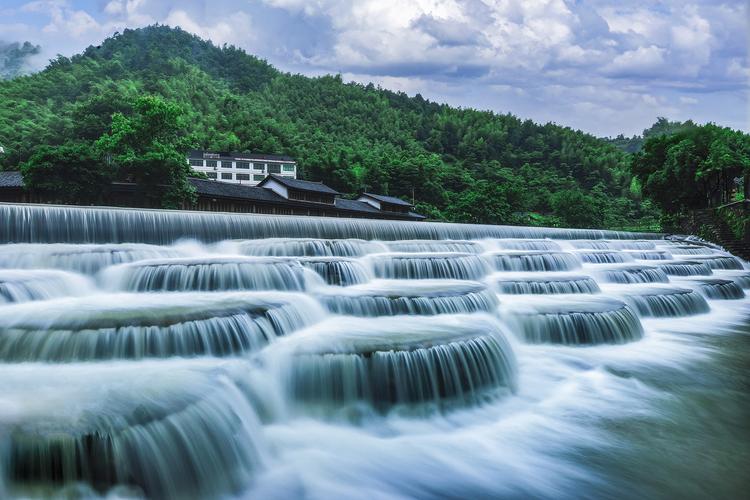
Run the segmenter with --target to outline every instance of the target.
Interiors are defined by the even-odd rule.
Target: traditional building
[[[383,204],[380,209],[371,202],[363,201],[364,194],[357,200],[342,199],[337,191],[321,183],[291,179],[283,176],[269,175],[256,186],[252,186],[194,178],[189,179],[196,191],[197,199],[195,204],[185,205],[183,209],[210,211],[284,215],[293,215],[421,221],[426,217],[413,212],[411,205],[400,200],[401,205],[393,201]],[[21,203],[46,203],[50,201],[25,189],[22,175],[18,171],[0,172],[0,202]],[[135,185],[131,183],[113,183],[107,197],[108,203],[117,206],[139,207],[143,205]],[[377,196],[387,199],[391,197],[368,194],[369,197]],[[392,208],[398,204],[398,211]]]
[[[252,186],[257,185],[270,174],[293,179],[297,178],[297,162],[289,156],[230,152],[212,152],[201,150],[193,150],[188,153],[187,160],[194,171],[204,173],[210,179],[230,183],[243,184]]]

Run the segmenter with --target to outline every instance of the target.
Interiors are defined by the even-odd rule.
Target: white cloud
[[[704,0],[634,0],[627,2],[609,0],[319,0],[100,0],[96,7],[82,8],[71,0],[40,0],[28,3],[17,18],[5,8],[0,30],[21,41],[33,32],[31,40],[49,50],[69,54],[126,27],[137,27],[158,22],[178,26],[217,43],[234,43],[284,69],[311,74],[341,72],[349,78],[461,104],[512,112],[542,120],[567,121],[599,133],[634,132],[647,127],[654,114],[713,112],[712,120],[721,121],[722,114],[737,127],[737,104],[722,106],[720,102],[748,101],[748,18],[745,3],[724,0],[720,3]],[[28,12],[39,18],[35,26],[27,24]],[[698,103],[691,102],[698,91],[701,97]]]

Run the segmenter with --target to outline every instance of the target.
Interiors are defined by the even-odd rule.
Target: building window
[[[210,180],[211,179],[216,180],[217,178],[217,173],[215,172],[207,172],[206,174]]]
[[[216,168],[218,163],[216,160],[206,160],[206,165],[207,167]]]
[[[281,171],[281,165],[277,164],[269,164],[268,167],[268,173],[271,174],[279,174]]]
[[[265,172],[265,167],[267,166],[263,163],[254,163],[254,169],[257,170]]]
[[[205,158],[219,158],[220,156],[220,154],[216,153],[204,153],[203,156]]]
[[[258,174],[254,174],[253,176],[253,180],[256,181],[262,181],[265,177],[264,175]]]
[[[245,174],[239,173],[237,174],[236,175],[236,180],[241,181],[248,181],[250,180],[250,176],[249,174]]]
[[[239,169],[248,169],[250,168],[250,164],[249,162],[241,161],[237,161],[236,164],[236,168]]]
[[[295,168],[294,164],[284,164],[282,167],[284,172],[294,172]]]
[[[199,167],[203,167],[204,165],[204,161],[201,159],[190,159],[189,162],[191,166]]]
[[[224,180],[232,180],[232,173],[221,173],[221,179]]]
[[[221,167],[224,168],[232,168],[232,161],[222,160],[221,163]]]

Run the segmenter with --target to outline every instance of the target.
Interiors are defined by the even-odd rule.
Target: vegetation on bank
[[[284,73],[232,46],[217,47],[179,29],[155,26],[120,33],[74,57],[58,57],[41,73],[0,82],[0,140],[7,152],[0,157],[0,169],[21,168],[29,185],[54,192],[61,201],[98,201],[110,180],[137,180],[146,196],[159,199],[164,206],[174,206],[193,197],[185,178],[189,172],[181,155],[187,148],[265,152],[291,155],[298,159],[301,177],[321,181],[346,194],[369,190],[417,201],[417,210],[434,219],[449,221],[646,230],[659,230],[660,209],[651,202],[656,185],[641,158],[635,177],[631,172],[631,154],[615,139],[607,140],[554,124],[541,125],[506,114],[456,108],[369,85],[343,82],[340,76],[308,77]],[[648,142],[686,124],[656,123],[652,137],[630,148],[649,150]],[[173,186],[167,191],[158,190],[159,185]]]
[[[643,193],[664,212],[664,226],[668,229],[679,224],[679,219],[691,211],[708,208],[715,208],[733,201],[743,200],[750,191],[750,135],[713,124],[699,126],[692,123],[687,123],[670,134],[662,134],[650,137],[645,142],[641,150],[633,156],[632,169],[636,179],[642,186]]]

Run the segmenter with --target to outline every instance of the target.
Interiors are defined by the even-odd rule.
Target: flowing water
[[[0,497],[317,498],[746,498],[750,485],[750,269],[746,262],[708,245],[651,235],[581,230],[0,204]]]

